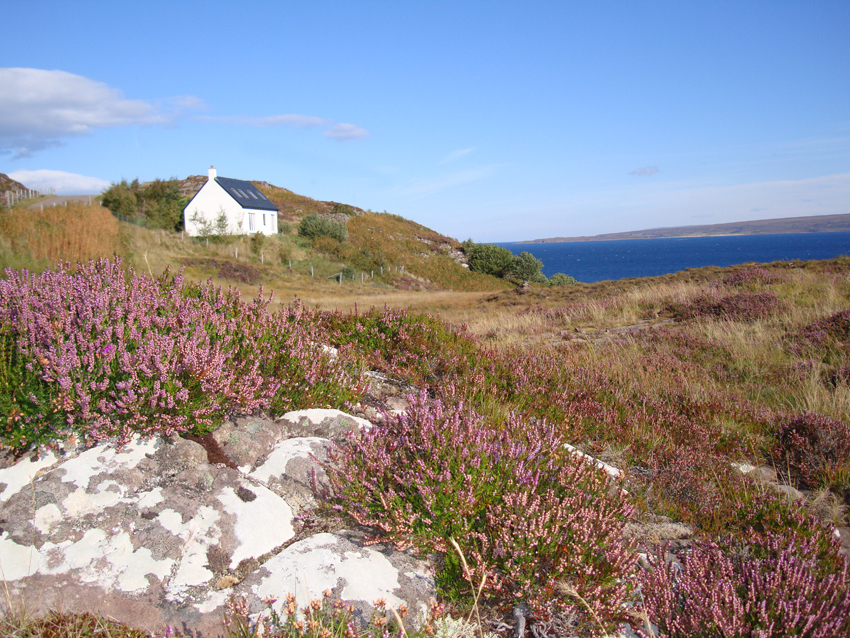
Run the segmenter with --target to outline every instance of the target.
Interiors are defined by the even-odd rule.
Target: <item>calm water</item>
[[[827,259],[850,254],[850,232],[817,233],[652,239],[534,244],[500,243],[517,255],[523,251],[530,252],[544,263],[543,273],[548,276],[560,271],[582,282],[588,282],[660,275],[703,266],[726,266],[748,262],[763,262],[818,259]]]

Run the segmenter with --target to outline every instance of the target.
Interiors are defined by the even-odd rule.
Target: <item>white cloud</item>
[[[470,153],[475,150],[473,146],[472,148],[459,149],[455,150],[450,153],[442,160],[438,163],[443,164],[448,163],[456,160]]]
[[[158,104],[147,101],[127,99],[122,92],[103,83],[64,71],[21,68],[0,68],[0,153],[13,153],[18,157],[29,156],[40,150],[61,145],[63,138],[90,134],[97,129],[142,125],[158,125],[171,123],[184,109],[200,107],[200,100],[191,96],[181,96],[165,100]]]
[[[661,170],[656,166],[649,166],[647,167],[641,167],[629,172],[630,175],[643,176],[650,176],[659,172]]]
[[[340,123],[333,126],[325,132],[325,136],[336,140],[340,142],[352,141],[362,139],[370,135],[369,131],[365,129],[352,124]]]
[[[288,126],[292,126],[300,128],[305,128],[317,126],[327,126],[333,124],[332,120],[317,117],[294,114],[284,114],[279,115],[260,117],[226,116],[219,117],[207,116],[198,117],[197,119],[207,121],[214,121],[235,124],[242,124],[259,127]]]
[[[498,169],[498,165],[491,165],[458,172],[437,178],[420,180],[404,187],[399,188],[393,191],[393,195],[410,196],[427,196],[452,187],[488,178]]]
[[[110,182],[99,178],[52,170],[41,169],[39,170],[20,170],[9,173],[9,177],[23,184],[29,188],[46,191],[53,188],[57,195],[90,194],[98,194],[110,186]]]

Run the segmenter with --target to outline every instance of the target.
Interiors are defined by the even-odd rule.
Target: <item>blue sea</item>
[[[750,262],[797,261],[802,260],[827,259],[850,254],[850,232],[813,233],[620,240],[534,244],[500,243],[515,254],[526,251],[544,262],[543,273],[548,277],[560,271],[582,282],[589,282],[661,275],[704,266],[726,266]]]

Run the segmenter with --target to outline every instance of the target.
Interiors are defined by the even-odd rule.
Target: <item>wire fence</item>
[[[51,196],[55,195],[55,191],[54,187],[49,189],[41,190],[32,189],[16,190],[10,190],[4,191],[5,206],[10,208],[14,205],[23,201],[44,196]]]

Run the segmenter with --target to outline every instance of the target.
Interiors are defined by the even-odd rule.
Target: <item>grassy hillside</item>
[[[175,271],[185,267],[187,276],[196,280],[212,278],[219,283],[254,287],[261,285],[303,296],[312,292],[362,292],[370,290],[500,290],[509,285],[495,278],[471,272],[460,264],[463,258],[459,242],[395,215],[370,213],[293,194],[285,189],[261,185],[268,196],[287,212],[281,214],[281,233],[275,236],[188,238],[179,231],[121,222],[100,205],[75,204],[36,211],[20,206],[0,212],[0,265],[39,271],[62,260],[73,262],[116,255],[143,272],[159,273],[168,268]],[[348,226],[348,238],[340,242],[329,237],[307,238],[298,235],[300,220],[311,212],[336,217]],[[157,210],[156,202],[147,202],[146,211]],[[141,212],[132,219],[145,221]],[[150,187],[140,184],[140,193]],[[332,212],[346,209],[350,214]]]

